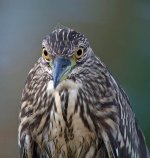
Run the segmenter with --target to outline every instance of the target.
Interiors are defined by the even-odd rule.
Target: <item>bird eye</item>
[[[43,56],[45,60],[50,61],[50,56],[46,50],[43,50],[42,52],[42,56]]]
[[[83,50],[84,49],[80,48],[76,51],[75,57],[76,55],[76,59],[80,59],[83,55]]]

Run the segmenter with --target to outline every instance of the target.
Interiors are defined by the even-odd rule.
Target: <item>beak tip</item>
[[[53,80],[53,84],[54,88],[56,88],[58,84],[58,81],[57,80]]]

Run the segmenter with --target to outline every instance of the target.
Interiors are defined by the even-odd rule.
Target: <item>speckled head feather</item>
[[[56,29],[51,33],[45,37],[42,43],[42,46],[47,48],[47,51],[51,53],[53,55],[70,56],[76,49],[77,48],[82,47],[87,48],[89,45],[89,43],[87,39],[84,35],[80,33],[75,31],[75,30],[68,28],[64,27],[66,28],[60,28]]]

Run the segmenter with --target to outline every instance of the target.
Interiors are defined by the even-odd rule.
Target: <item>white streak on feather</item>
[[[94,154],[95,150],[95,147],[93,146],[91,146],[85,157],[86,158],[92,158]]]
[[[48,83],[47,88],[48,94],[52,93],[54,89],[54,85],[53,80],[50,80]]]
[[[69,120],[70,115],[74,113],[75,105],[77,97],[78,91],[78,89],[69,89],[69,98],[68,102],[69,108],[68,106],[67,113],[68,113],[67,117]]]

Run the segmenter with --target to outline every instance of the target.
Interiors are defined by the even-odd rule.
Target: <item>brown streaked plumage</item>
[[[20,158],[149,158],[149,152],[145,143],[144,137],[139,127],[136,122],[135,116],[130,105],[128,97],[123,90],[117,83],[107,68],[98,57],[94,54],[86,37],[80,33],[68,28],[58,28],[44,38],[42,43],[43,53],[29,73],[25,85],[22,95],[21,105],[19,119],[20,119],[18,139],[20,150]]]

